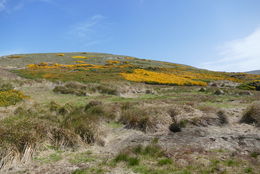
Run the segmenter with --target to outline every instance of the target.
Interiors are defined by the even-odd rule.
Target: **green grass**
[[[83,169],[78,169],[72,172],[72,174],[104,174],[105,172],[105,170],[103,169],[97,168],[91,167],[93,168]]]
[[[167,165],[168,165],[172,164],[172,160],[168,158],[163,158],[165,159],[161,159],[158,161],[158,165],[162,166]]]
[[[54,163],[63,159],[62,154],[63,153],[56,151],[58,152],[53,153],[46,157],[36,157],[35,160],[40,162],[43,163]]]
[[[112,128],[121,128],[124,126],[122,124],[114,121],[112,121],[108,123],[108,126]]]
[[[78,154],[74,154],[69,160],[70,163],[75,164],[87,163],[96,161],[96,157],[93,156],[91,152],[87,151],[87,152],[80,153]]]

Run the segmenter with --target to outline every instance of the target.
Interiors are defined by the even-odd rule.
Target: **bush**
[[[219,119],[219,124],[222,125],[228,124],[229,122],[226,114],[225,111],[221,110],[217,112],[217,115]]]
[[[26,98],[26,97],[22,92],[14,90],[10,90],[6,91],[0,91],[0,107],[6,107],[12,105],[14,105]]]
[[[154,119],[150,116],[148,114],[145,110],[137,108],[130,108],[132,109],[123,110],[121,116],[120,120],[119,121],[123,124],[125,124],[127,128],[131,128],[140,130],[146,132],[155,128],[156,127],[156,123]]]
[[[176,133],[177,132],[181,132],[181,125],[178,123],[175,122],[173,123],[169,126],[169,130],[172,132]]]
[[[260,91],[260,81],[258,80],[254,81],[248,82],[242,84],[239,86],[238,87],[239,89],[250,90],[256,90]]]
[[[95,87],[91,90],[96,91],[97,91],[102,94],[117,95],[118,93],[116,89],[109,87],[101,85],[100,85],[96,87]]]
[[[121,162],[125,162],[130,166],[134,166],[139,165],[140,161],[137,157],[130,157],[129,154],[121,152],[122,153],[120,153],[116,156],[114,160],[116,163]]]
[[[152,157],[162,157],[164,156],[164,152],[161,147],[162,146],[160,146],[155,143],[152,143],[146,146],[138,145],[132,148],[133,153],[135,153],[137,155],[144,155]]]
[[[162,159],[158,161],[158,165],[160,165],[160,166],[172,164],[172,160],[168,158],[164,158],[166,159]]]
[[[0,87],[0,92],[12,90],[14,89],[13,85],[10,83],[4,83],[6,84],[1,84]]]
[[[87,110],[93,107],[102,105],[102,102],[101,101],[93,100],[94,101],[90,101],[85,107],[85,110]]]
[[[73,94],[79,96],[86,96],[87,94],[86,95],[86,91],[87,90],[74,88],[70,86],[57,86],[52,90],[56,93],[67,94]]]
[[[240,121],[240,123],[252,124],[256,124],[256,126],[260,126],[260,102],[255,102],[257,103],[254,103],[250,106],[249,106],[242,117]]]

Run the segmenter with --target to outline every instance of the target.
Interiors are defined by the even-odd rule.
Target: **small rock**
[[[243,91],[238,93],[240,94],[238,95],[248,95],[252,96],[254,94],[252,92],[248,91]]]
[[[202,88],[204,87],[200,88],[199,92],[205,92],[206,90],[206,88]]]
[[[218,89],[213,93],[216,95],[224,95],[225,93],[223,90],[219,89]]]

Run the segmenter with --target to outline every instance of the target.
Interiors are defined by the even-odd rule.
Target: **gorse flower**
[[[135,69],[133,73],[121,73],[121,74],[126,80],[138,82],[142,82],[160,84],[166,84],[185,85],[195,85],[204,86],[208,84],[206,82],[198,81],[191,79],[188,77],[180,75],[177,75],[169,73],[165,73],[149,71],[142,69]]]
[[[0,94],[0,107],[14,105],[19,102],[26,98],[27,98],[22,92],[15,90],[10,90],[6,91],[1,91]]]
[[[72,56],[72,58],[79,59],[89,59],[87,57],[83,56]]]
[[[59,54],[55,54],[58,56],[64,56],[66,54],[61,53]]]

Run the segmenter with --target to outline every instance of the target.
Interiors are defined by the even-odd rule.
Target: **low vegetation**
[[[260,94],[257,87],[260,76],[241,73],[235,73],[213,72],[179,64],[141,59],[118,55],[80,52],[73,53],[28,54],[7,56],[0,59],[0,75],[4,77],[0,82],[0,173],[25,173],[26,171],[42,173],[104,174],[108,173],[173,174],[248,173],[258,174],[259,169],[259,106]]]
[[[255,124],[256,126],[260,126],[260,103],[258,102],[253,103],[251,106],[248,107],[240,121],[242,123],[251,124]]]
[[[24,109],[21,107],[16,110],[14,115],[0,121],[0,148],[1,146],[0,153],[0,167],[3,167],[15,159],[22,160],[27,156],[31,156],[35,153],[37,149],[42,149],[44,145],[51,145],[58,148],[76,148],[84,145],[85,144],[91,144],[101,137],[100,124],[103,111],[101,112],[91,108],[87,109],[70,106],[69,105],[61,106],[53,102],[50,104],[49,111],[35,106],[34,108]]]
[[[16,103],[20,102],[26,98],[26,96],[21,92],[13,89],[15,88],[11,85],[13,84],[7,83],[2,83],[4,84],[0,84],[0,107],[6,107],[8,106],[18,104]]]

